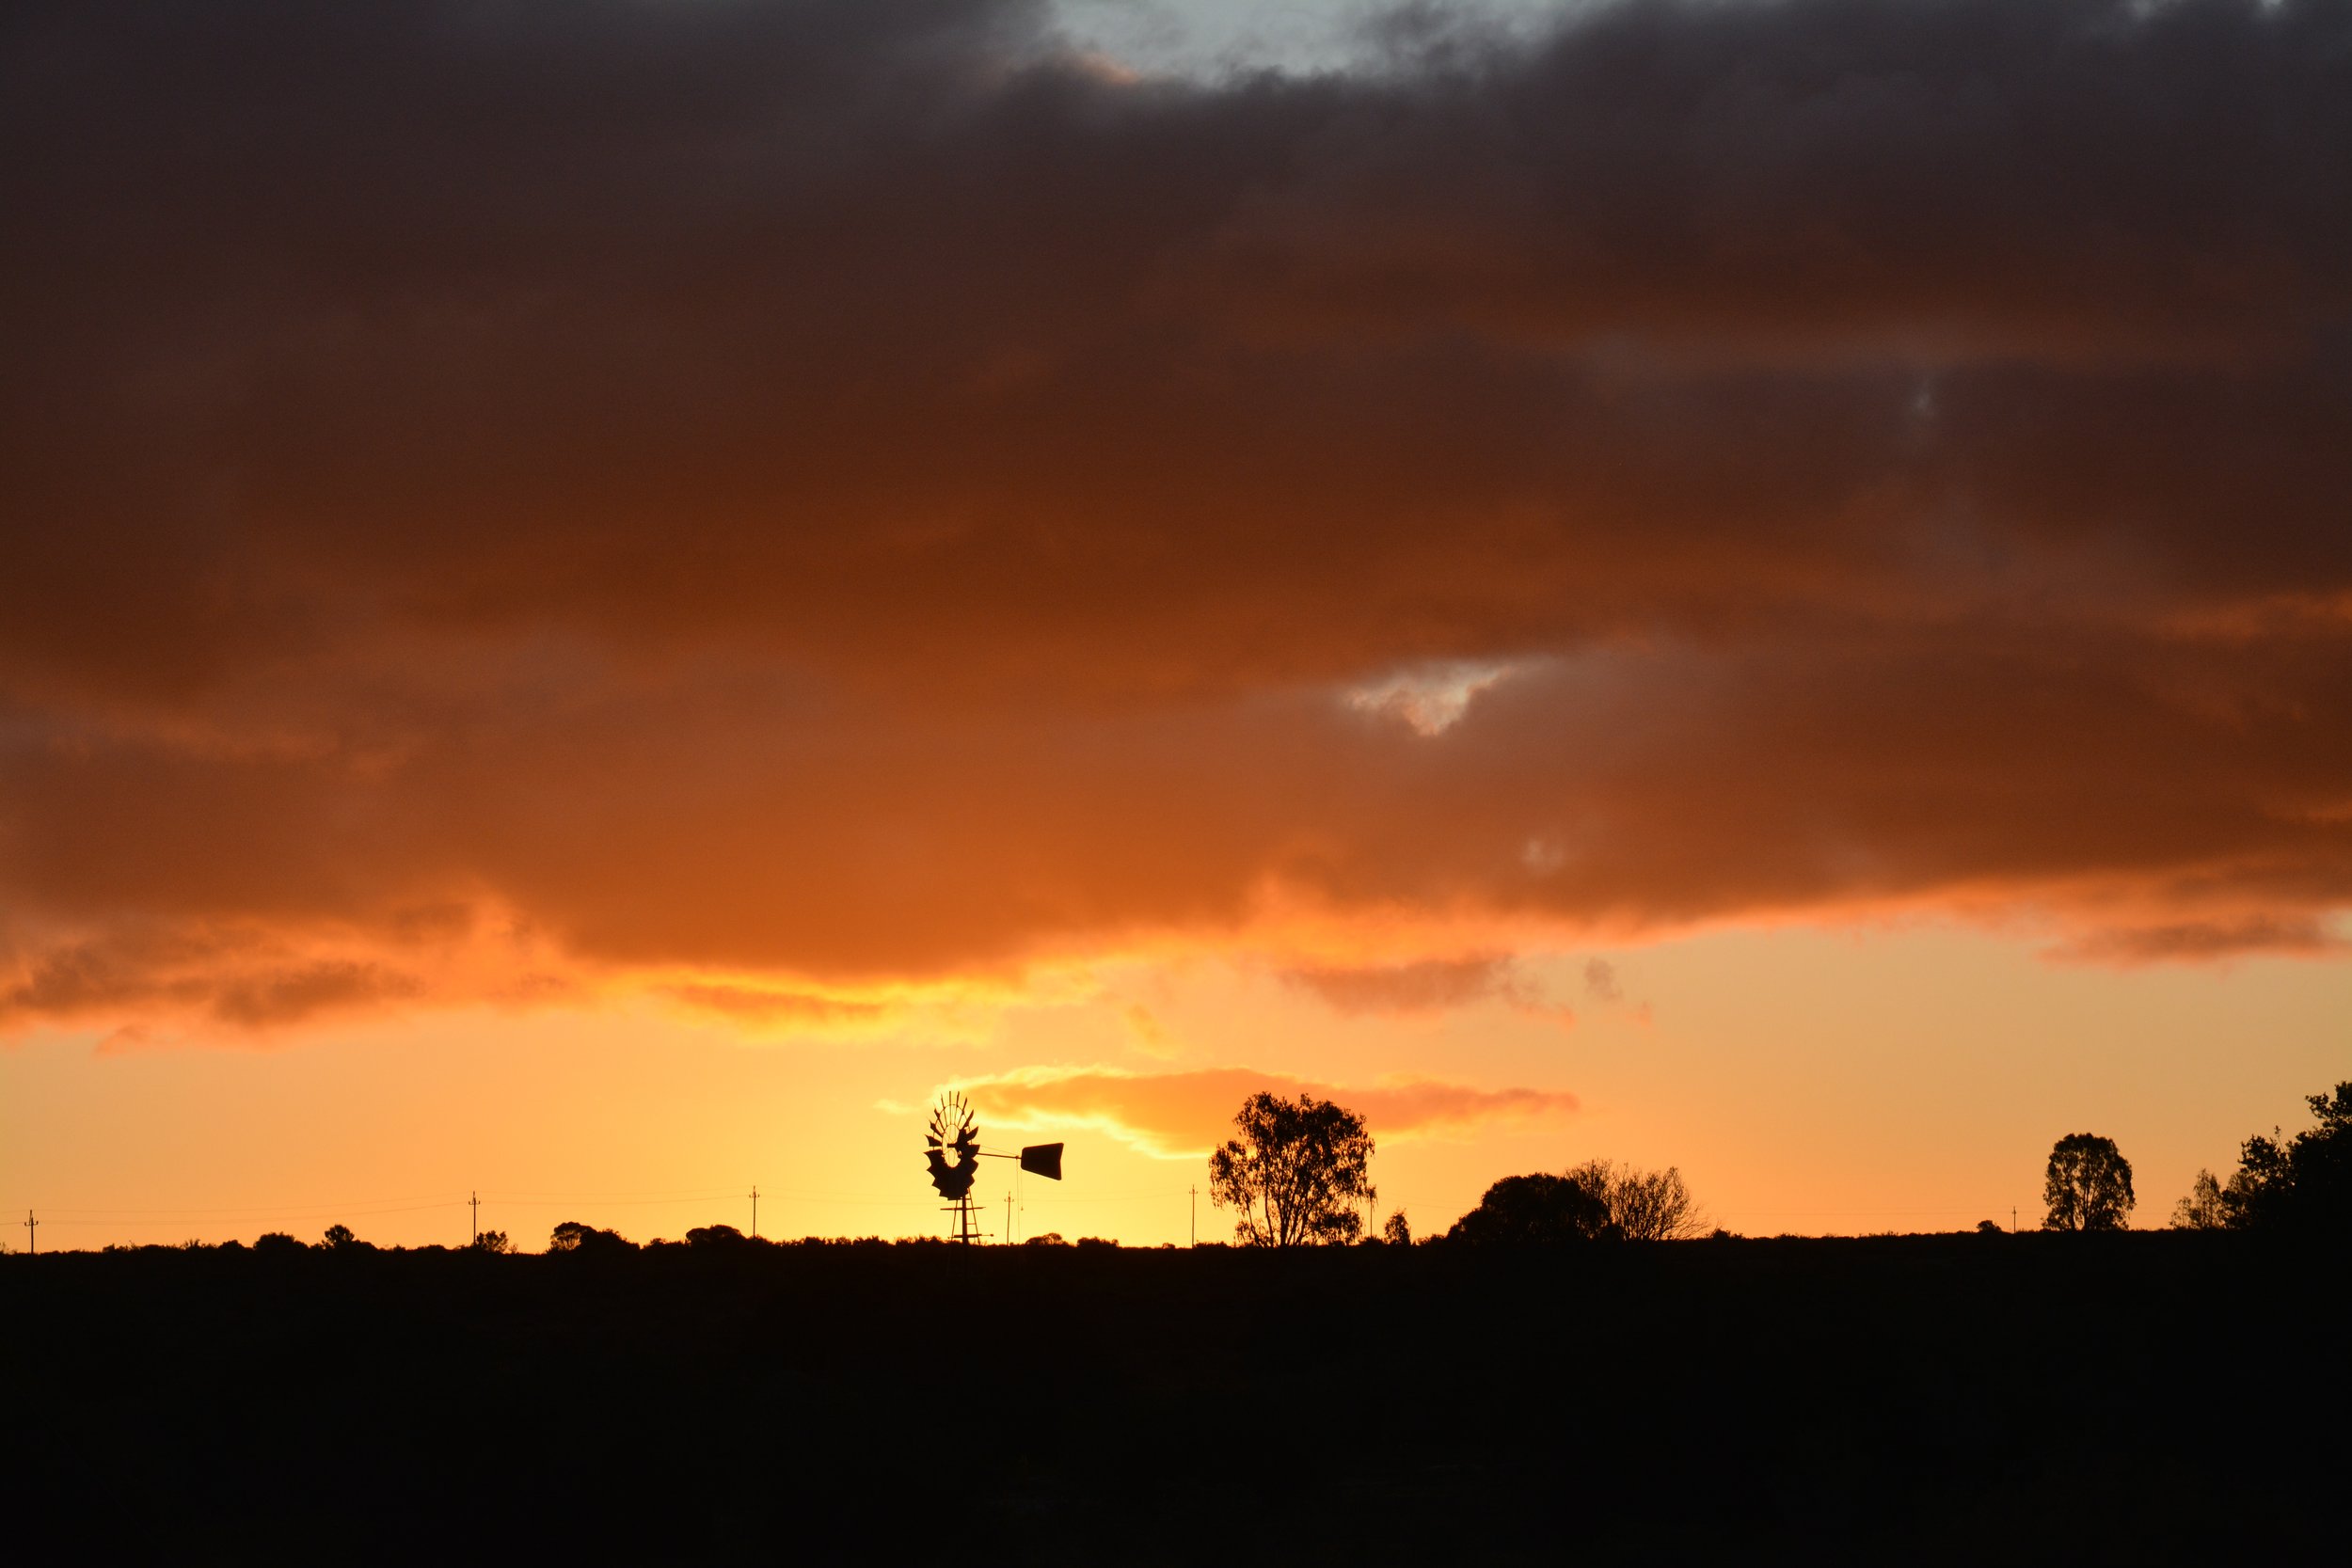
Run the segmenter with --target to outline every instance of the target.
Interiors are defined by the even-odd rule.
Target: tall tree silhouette
[[[1375,1196],[1368,1180],[1368,1162],[1375,1147],[1362,1117],[1333,1103],[1303,1095],[1295,1102],[1263,1091],[1249,1097],[1234,1118],[1238,1134],[1210,1155],[1212,1203],[1239,1210],[1235,1239],[1251,1245],[1277,1246],[1353,1242],[1362,1227],[1361,1206]]]
[[[2054,1144],[2045,1171],[2045,1229],[2082,1231],[2124,1229],[2135,1202],[2131,1166],[2110,1138],[2085,1132],[2069,1134]]]

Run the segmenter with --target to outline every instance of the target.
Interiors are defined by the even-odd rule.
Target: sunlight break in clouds
[[[1396,718],[1425,737],[1440,735],[1461,720],[1479,694],[1496,685],[1514,672],[1510,663],[1446,663],[1397,673],[1385,679],[1348,689],[1343,699],[1347,706],[1359,711]]]
[[[1248,1096],[1261,1091],[1333,1100],[1363,1115],[1375,1138],[1404,1140],[1465,1134],[1486,1121],[1564,1116],[1578,1108],[1573,1094],[1519,1087],[1490,1090],[1432,1080],[1401,1079],[1366,1086],[1337,1086],[1246,1068],[1223,1068],[1145,1074],[1106,1068],[1034,1068],[955,1085],[970,1096],[983,1118],[1028,1132],[1083,1128],[1102,1132],[1157,1159],[1198,1159],[1230,1133],[1232,1117]]]

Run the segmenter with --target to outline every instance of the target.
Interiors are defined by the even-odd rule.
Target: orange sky
[[[2352,22],[2340,3],[1605,6],[1493,34],[1440,6],[1318,73],[1170,76],[1083,51],[1018,0],[770,0],[152,13],[105,20],[45,0],[10,16],[8,199],[23,234],[0,272],[0,1194],[63,1243],[316,1229],[336,1217],[385,1241],[456,1236],[475,1188],[529,1240],[567,1216],[673,1235],[760,1182],[771,1233],[927,1230],[912,1107],[961,1083],[1000,1127],[1068,1137],[1073,1181],[1030,1195],[1032,1227],[1174,1240],[1219,1108],[1261,1083],[1331,1092],[1372,1116],[1383,1196],[1438,1226],[1497,1177],[1597,1154],[1681,1166],[1719,1219],[1749,1232],[1953,1226],[2032,1202],[2042,1153],[2066,1131],[2110,1132],[2141,1167],[2142,1221],[2344,1070],[2344,909],[2352,900]]]

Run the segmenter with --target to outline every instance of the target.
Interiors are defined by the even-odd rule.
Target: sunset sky
[[[719,1220],[779,1236],[940,1233],[920,1152],[923,1106],[961,1085],[993,1144],[1066,1140],[1069,1180],[1025,1183],[1019,1230],[1183,1243],[1208,1148],[1251,1089],[1326,1094],[1368,1115],[1381,1209],[1441,1229],[1498,1178],[1602,1156],[1680,1167],[1715,1222],[1750,1234],[1940,1229],[2038,1216],[2042,1158],[2064,1132],[2108,1133],[2135,1164],[2142,1226],[2352,1064],[2352,9],[2346,0],[1800,0],[1463,7],[1012,0],[521,0],[382,5],[17,0],[0,25],[0,1218],[39,1211],[42,1249],[350,1226],[377,1243],[464,1242],[470,1212],[531,1247],[573,1217],[644,1239]]]

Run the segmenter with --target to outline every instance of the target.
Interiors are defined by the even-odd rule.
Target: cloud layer
[[[1395,954],[1385,928],[1613,932],[1920,909],[2048,927],[2071,956],[2115,963],[2333,948],[2352,869],[2352,8],[2341,3],[1816,0],[1580,8],[1534,38],[1494,42],[1422,7],[1355,73],[1153,81],[1059,49],[1041,7],[994,0],[113,7],[33,1],[0,20],[0,187],[16,236],[0,260],[0,1030],[176,1009],[234,1028],[526,977],[416,961],[418,911],[516,922],[533,950],[591,970],[773,974],[776,986],[673,993],[772,1021],[813,983],[935,975],[1147,942],[1276,942],[1286,911],[1360,930],[1390,966],[1459,962],[1466,943]]]
[[[961,1085],[986,1125],[1006,1124],[1025,1132],[1087,1127],[1161,1158],[1198,1158],[1232,1134],[1234,1111],[1255,1092],[1336,1100],[1361,1116],[1376,1139],[1407,1139],[1460,1133],[1486,1122],[1568,1114],[1578,1106],[1572,1094],[1518,1087],[1489,1091],[1435,1080],[1407,1080],[1345,1089],[1245,1068],[1219,1068],[1161,1073],[1136,1073],[1108,1069],[1029,1069]]]

